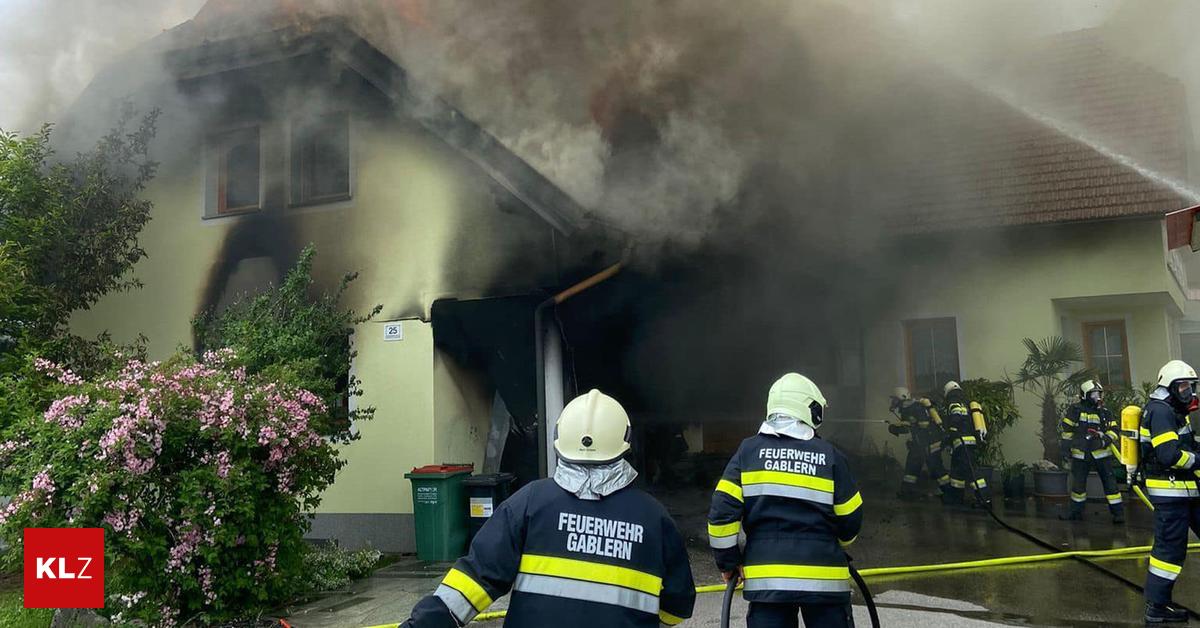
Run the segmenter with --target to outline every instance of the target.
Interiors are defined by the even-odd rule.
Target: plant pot
[[[1064,471],[1034,470],[1034,494],[1040,497],[1050,497],[1063,498],[1068,496],[1068,473]]]
[[[1003,490],[1004,498],[1008,500],[1023,500],[1025,497],[1025,476],[1022,472],[1003,478]]]

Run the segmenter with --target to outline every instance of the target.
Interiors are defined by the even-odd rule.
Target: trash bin
[[[463,554],[468,540],[467,534],[466,499],[463,482],[473,472],[473,465],[440,464],[415,468],[404,476],[412,482],[413,505],[416,533],[417,556],[420,560],[435,562],[454,560]]]
[[[510,494],[510,487],[516,475],[510,473],[492,473],[471,476],[463,481],[468,496],[469,510],[469,539],[473,539],[483,525],[493,514],[495,507],[499,506]]]

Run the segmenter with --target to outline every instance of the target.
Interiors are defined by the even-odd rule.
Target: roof
[[[883,201],[888,223],[901,231],[922,232],[948,229],[1040,224],[1157,216],[1198,203],[1187,191],[1155,178],[1158,173],[1182,180],[1186,172],[1186,141],[1190,138],[1184,90],[1175,80],[1112,54],[1087,33],[1073,33],[1049,41],[1005,69],[1021,79],[1016,90],[1001,92],[946,71],[924,76],[922,89],[934,89],[939,95],[915,121],[925,144],[916,159],[894,173],[897,193]]]
[[[255,3],[211,0],[202,7],[196,17],[164,33],[148,47],[165,53],[165,65],[178,77],[193,77],[305,54],[316,49],[329,49],[336,59],[355,71],[419,124],[453,148],[558,231],[567,235],[584,226],[585,211],[575,200],[476,123],[440,98],[411,90],[407,73],[392,57],[379,50],[361,34],[351,19],[325,14],[318,3],[302,3],[291,0],[265,0]]]

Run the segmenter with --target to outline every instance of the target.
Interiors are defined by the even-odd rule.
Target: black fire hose
[[[977,483],[978,477],[970,450],[964,452],[972,478],[976,483],[975,496],[980,505],[994,521],[1004,529],[1023,538],[1028,541],[1051,552],[1062,553],[1062,549],[1037,537],[1030,533],[1004,521],[993,510],[990,502],[983,499],[979,492]],[[1103,574],[1124,584],[1129,588],[1144,596],[1145,591],[1142,586],[1120,574],[1095,562],[1079,556],[1072,556],[1071,558]],[[1191,618],[1200,619],[1200,612],[1178,603],[1173,603],[1173,605],[1186,611]]]
[[[728,580],[724,594],[720,619],[720,628],[730,628],[730,615],[735,591],[739,581],[738,573],[735,571]]]
[[[849,569],[849,573],[859,589],[864,599],[873,628],[881,628],[881,624],[875,604],[871,593],[867,585],[862,577],[854,567],[850,564]]]
[[[873,628],[881,628],[881,624],[873,598],[867,585],[857,570],[851,564],[848,571],[863,596]],[[720,619],[720,628],[730,628],[730,617],[733,600],[736,588],[739,582],[739,576],[735,571],[727,583],[724,594]]]

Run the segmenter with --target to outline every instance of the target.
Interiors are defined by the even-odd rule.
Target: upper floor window
[[[320,203],[348,199],[350,195],[349,127],[347,113],[335,113],[297,122],[292,126],[290,159],[291,165],[291,204],[296,205]]]
[[[216,178],[215,211],[217,215],[256,210],[261,207],[261,154],[259,128],[254,126],[221,133],[210,139],[210,146],[215,154]]]
[[[956,324],[954,317],[910,320],[904,322],[908,377],[908,385],[912,392],[919,395],[940,394],[941,388],[948,381],[960,379]]]
[[[1128,352],[1124,320],[1083,323],[1085,364],[1096,372],[1102,384],[1107,387],[1128,389],[1131,385]]]

